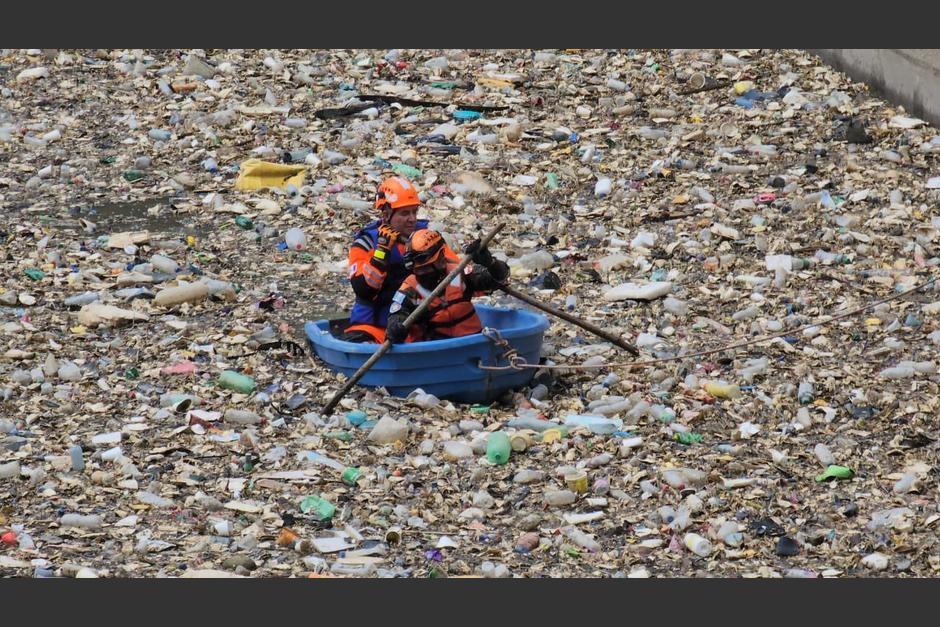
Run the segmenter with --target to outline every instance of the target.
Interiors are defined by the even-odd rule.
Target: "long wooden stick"
[[[344,396],[392,346],[391,340],[386,340],[332,398],[323,409],[323,414],[328,416],[332,414],[335,407]],[[428,308],[432,300],[445,291],[447,285],[472,261],[472,254],[467,254],[454,269],[450,272],[404,321],[403,325],[408,329]],[[481,241],[480,248],[485,247],[502,228],[504,228],[505,224],[499,224],[487,233]]]
[[[695,88],[690,88],[676,93],[679,95],[690,95],[723,88],[732,85],[731,81],[717,81],[715,82],[706,82],[706,84],[701,87]]]
[[[623,339],[588,322],[534,299],[526,294],[506,285],[499,285],[498,289],[534,307],[571,323],[629,352],[635,356],[640,356],[637,348]]]

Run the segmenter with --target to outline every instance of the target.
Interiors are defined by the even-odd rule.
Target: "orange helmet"
[[[443,253],[444,241],[441,235],[436,231],[428,229],[423,229],[414,232],[410,238],[406,250],[406,258],[414,268],[419,268],[434,263]]]
[[[388,208],[395,210],[406,208],[419,206],[420,202],[417,191],[413,184],[407,180],[401,177],[392,177],[387,179],[379,186],[374,205],[377,210],[383,211]]]

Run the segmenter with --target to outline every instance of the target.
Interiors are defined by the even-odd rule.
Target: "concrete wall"
[[[843,72],[855,80],[868,84],[878,95],[895,104],[902,105],[909,114],[924,119],[940,129],[940,49],[808,49],[829,65]]]

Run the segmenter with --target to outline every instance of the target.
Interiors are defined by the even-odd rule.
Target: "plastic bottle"
[[[371,202],[358,199],[345,195],[339,194],[341,195],[337,195],[336,202],[339,208],[355,211],[370,211],[374,208]]]
[[[637,134],[642,138],[650,140],[657,140],[663,138],[668,137],[668,132],[664,130],[651,128],[646,126],[639,128]]]
[[[19,477],[21,468],[18,460],[4,464],[0,464],[0,479],[9,479]]]
[[[814,397],[812,382],[800,382],[797,394],[798,400],[803,405],[811,403]]]
[[[187,302],[193,302],[205,299],[209,292],[208,286],[203,282],[198,282],[175,287],[167,288],[159,292],[154,299],[154,304],[165,307],[169,307]]]
[[[101,453],[101,460],[107,462],[112,462],[118,459],[123,456],[123,452],[120,446],[116,446]]]
[[[651,119],[656,118],[673,118],[677,116],[677,113],[675,109],[667,108],[651,108],[648,110],[648,114]]]
[[[596,183],[594,191],[595,196],[601,197],[606,196],[610,194],[612,190],[612,183],[610,178],[606,177],[601,177]]]
[[[754,377],[766,371],[769,366],[769,362],[767,358],[750,359],[739,371],[739,375],[749,384],[753,381]]]
[[[241,393],[248,394],[253,392],[256,387],[255,381],[250,377],[231,370],[225,370],[219,377],[217,382],[220,387],[227,389],[231,389]]]
[[[335,513],[336,506],[321,497],[315,495],[311,495],[304,498],[301,503],[300,507],[303,513],[312,513],[320,522],[330,520]]]
[[[172,507],[176,504],[173,500],[165,498],[151,492],[144,490],[137,492],[136,496],[137,500],[144,504],[162,508]]]
[[[705,391],[712,396],[719,398],[734,399],[741,396],[741,392],[738,386],[720,382],[707,382],[704,386]]]
[[[304,163],[310,155],[316,155],[310,147],[291,151],[285,151],[282,156],[282,160],[286,163]]]
[[[605,274],[617,268],[630,263],[631,257],[621,253],[614,253],[603,257],[594,262],[594,268],[600,273]]]
[[[207,286],[209,295],[225,300],[235,300],[237,296],[234,286],[230,282],[207,278],[201,281]]]
[[[685,489],[686,487],[700,485],[704,483],[706,476],[702,471],[686,468],[679,468],[675,469],[668,469],[662,472],[663,480],[675,489]]]
[[[82,374],[80,368],[72,362],[65,361],[67,362],[61,362],[57,370],[58,377],[64,381],[77,381],[82,378]]]
[[[172,133],[168,130],[153,128],[148,132],[148,136],[153,139],[157,141],[168,141],[172,137]]]
[[[910,492],[916,480],[916,475],[911,473],[907,473],[893,485],[892,490],[895,494],[902,494]]]
[[[747,320],[755,317],[759,315],[760,311],[759,307],[755,306],[750,306],[733,314],[732,319],[737,322]]]
[[[937,373],[937,365],[932,361],[926,361],[917,362],[909,361],[904,361],[899,364],[899,366],[912,368],[916,373],[932,375]]]
[[[573,294],[567,296],[565,302],[565,309],[570,312],[574,310],[576,306],[577,302],[577,296]]]
[[[672,423],[676,417],[675,411],[673,409],[661,404],[653,404],[650,406],[649,413],[650,417],[657,419],[665,423]]]
[[[346,467],[341,476],[342,481],[347,485],[352,486],[356,486],[362,475],[361,471],[355,467]]]
[[[95,302],[99,300],[99,293],[90,291],[69,297],[64,300],[64,304],[68,307],[80,307]],[[47,372],[47,376],[50,376]]]
[[[570,415],[565,418],[565,425],[571,428],[581,426],[587,427],[592,433],[609,435],[623,428],[623,421],[619,419],[612,419],[601,416],[585,415]]]
[[[83,453],[81,445],[74,445],[68,449],[71,460],[72,468],[73,471],[79,472],[83,470],[85,466],[83,458]]]
[[[162,408],[172,408],[176,411],[185,411],[192,405],[197,405],[198,401],[197,397],[190,395],[178,393],[166,393],[161,395],[159,401]]]
[[[173,260],[163,255],[156,254],[151,257],[150,262],[154,269],[163,273],[172,275],[177,273],[180,269],[179,265]]]
[[[900,366],[888,368],[881,370],[879,374],[880,377],[886,379],[904,379],[913,377],[915,372],[914,367],[906,365],[904,366]]]
[[[255,412],[235,409],[227,409],[224,415],[224,420],[229,423],[246,425],[257,424],[262,421],[262,417]]]
[[[303,459],[310,462],[326,466],[343,472],[346,468],[343,464],[320,453],[313,451],[306,451],[300,455]]]
[[[814,448],[814,453],[819,461],[824,467],[828,467],[830,465],[835,464],[835,459],[832,453],[828,447],[822,443],[818,443]]]
[[[550,506],[555,507],[573,504],[577,499],[577,494],[570,490],[554,490],[550,491],[546,491],[543,496],[545,503]]]
[[[712,544],[705,538],[698,534],[692,533],[685,534],[684,540],[685,546],[693,553],[701,557],[709,557],[713,551]]]
[[[413,397],[409,397],[412,403],[423,409],[430,409],[439,406],[441,401],[435,395],[426,393],[422,391],[422,392],[413,395]]]
[[[538,432],[542,432],[548,429],[557,428],[561,425],[555,422],[538,418],[534,416],[519,416],[508,421],[506,426],[516,429],[529,429]]]
[[[97,434],[92,437],[91,441],[93,445],[98,446],[110,444],[116,444],[122,441],[122,432],[118,431],[116,432],[112,432]]]
[[[462,459],[467,459],[473,457],[473,450],[471,446],[465,442],[454,440],[448,440],[444,442],[443,449],[443,456],[446,461],[456,461]]]
[[[671,296],[669,296],[662,302],[665,310],[677,316],[684,316],[688,314],[688,305],[683,301],[681,301]]]
[[[599,552],[602,548],[600,544],[589,535],[581,531],[576,527],[572,525],[561,528],[561,532],[575,544],[591,552]]]
[[[683,531],[691,524],[690,517],[691,513],[688,508],[684,506],[680,506],[672,519],[668,524],[670,529],[674,531]]]
[[[509,438],[505,432],[498,431],[490,434],[487,441],[487,447],[486,451],[487,459],[492,463],[499,465],[505,464],[509,459],[512,450]]]
[[[102,518],[98,515],[82,515],[81,514],[66,514],[61,517],[59,521],[62,527],[76,527],[88,529],[97,529],[101,527],[102,523]]]
[[[35,146],[40,147],[44,147],[46,144],[46,142],[40,138],[27,134],[23,138],[24,143]]]
[[[303,250],[307,245],[307,239],[305,233],[300,228],[294,227],[285,232],[285,241],[288,247],[293,250]]]
[[[543,480],[545,476],[545,472],[538,470],[524,469],[517,472],[513,479],[513,483],[526,484],[535,483]]]
[[[11,378],[12,382],[17,385],[28,385],[32,382],[32,378],[29,372],[24,370],[17,370],[12,373]]]
[[[626,83],[612,78],[606,82],[607,87],[612,90],[621,92],[626,91],[627,87]]]

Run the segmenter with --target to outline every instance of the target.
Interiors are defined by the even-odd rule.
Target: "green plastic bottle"
[[[300,504],[301,511],[306,514],[311,513],[320,521],[326,521],[331,519],[335,513],[336,508],[335,505],[317,495],[311,495],[304,498]]]
[[[679,432],[674,434],[674,440],[675,440],[683,444],[689,445],[702,442],[703,437],[701,434],[693,432]]]
[[[255,390],[256,384],[252,378],[231,370],[226,370],[219,376],[218,385],[223,388],[230,389],[246,394],[251,393]]]
[[[361,472],[358,468],[354,467],[347,467],[342,474],[342,481],[348,485],[352,486],[356,485],[361,476]]]
[[[422,172],[417,168],[401,163],[399,163],[392,166],[393,171],[405,177],[413,180],[421,176]]]
[[[836,465],[829,465],[824,473],[818,475],[814,478],[818,483],[830,479],[852,479],[855,473],[848,467]]]
[[[509,437],[503,431],[498,431],[490,434],[487,441],[487,459],[492,463],[499,465],[507,463],[509,459],[511,451],[511,446]]]

